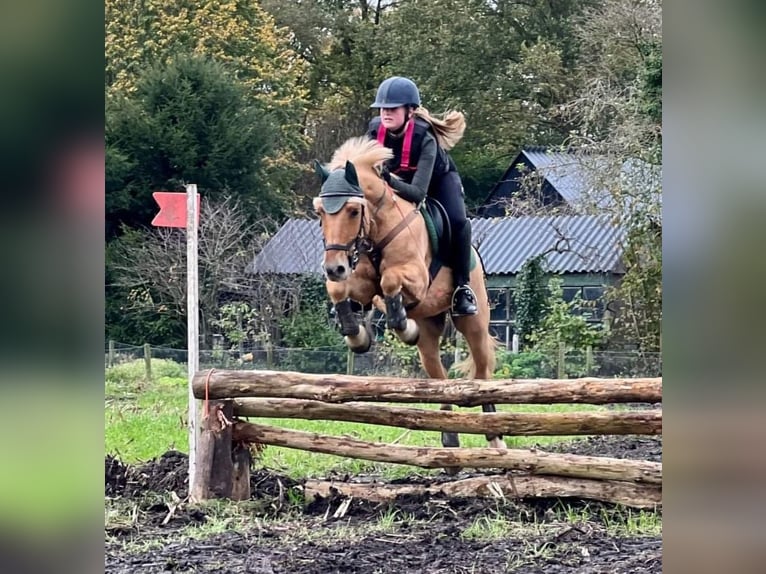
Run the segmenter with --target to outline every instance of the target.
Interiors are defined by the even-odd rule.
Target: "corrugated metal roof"
[[[651,194],[652,200],[659,205],[661,201],[661,167],[648,164],[635,158],[626,160],[619,168],[619,173],[611,173],[616,168],[606,157],[597,155],[582,155],[571,152],[549,150],[544,147],[527,147],[520,152],[520,156],[524,156],[539,174],[573,207],[601,209],[615,207],[616,195],[616,186],[622,188],[623,201],[630,201],[630,198],[643,193]],[[511,164],[501,179],[501,183],[511,178],[516,166],[519,162],[518,156]],[[499,182],[490,193],[489,202],[498,189]]]
[[[245,272],[287,274],[322,273],[321,263],[323,255],[322,235],[318,220],[290,219],[281,227],[275,235],[247,267]]]
[[[620,272],[621,241],[625,233],[611,224],[607,216],[565,216],[531,217],[515,218],[482,218],[472,219],[473,240],[484,263],[487,274],[517,274],[526,260],[547,251],[548,269],[554,273]],[[323,253],[321,231],[316,220],[290,219],[248,266],[247,272],[290,274],[313,273],[322,274],[321,261]]]
[[[546,260],[549,271],[557,273],[618,272],[623,232],[611,224],[607,216],[552,216],[546,217],[494,218],[474,220],[474,241],[484,262],[486,274],[517,274],[528,259],[547,252]]]
[[[578,203],[587,192],[589,187],[578,156],[568,153],[546,151],[542,148],[529,148],[522,151],[539,172],[559,193],[568,203]]]

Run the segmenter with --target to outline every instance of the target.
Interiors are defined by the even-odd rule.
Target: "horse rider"
[[[477,313],[476,296],[469,284],[471,249],[471,226],[466,215],[463,186],[455,164],[447,152],[461,139],[465,128],[465,120],[462,112],[450,111],[441,118],[434,117],[422,106],[418,86],[408,78],[393,76],[383,81],[378,88],[375,102],[369,107],[381,110],[369,123],[367,135],[393,151],[395,157],[386,161],[382,169],[382,177],[400,197],[418,205],[429,195],[442,204],[448,215],[452,232],[453,292],[451,310],[452,316],[473,315]]]

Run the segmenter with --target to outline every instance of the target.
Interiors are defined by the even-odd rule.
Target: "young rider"
[[[382,176],[399,196],[416,204],[422,202],[427,195],[439,201],[444,207],[450,220],[453,242],[453,268],[454,288],[451,311],[454,316],[477,314],[476,296],[469,285],[471,246],[471,226],[466,216],[463,187],[455,165],[447,152],[461,139],[465,128],[463,113],[451,111],[442,119],[433,117],[422,107],[419,91],[415,83],[408,78],[393,76],[380,83],[375,101],[370,107],[380,109],[380,114],[371,120],[367,134],[394,151],[394,157],[385,163]]]

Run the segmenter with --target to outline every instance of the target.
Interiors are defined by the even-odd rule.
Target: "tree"
[[[287,191],[299,170],[295,157],[308,144],[302,127],[307,101],[307,63],[290,47],[291,31],[276,26],[272,17],[262,9],[256,0],[226,0],[200,3],[189,0],[106,0],[105,12],[106,30],[105,46],[107,98],[130,95],[138,91],[140,79],[147,68],[167,65],[181,55],[194,55],[209,58],[225,68],[232,77],[242,84],[244,103],[266,113],[279,133],[273,147],[263,161],[264,176],[260,182],[260,191],[272,197]]]
[[[187,313],[186,248],[185,229],[157,228],[150,230],[128,230],[110,246],[111,251],[113,284],[123,296],[120,306],[123,316],[140,316],[151,313],[158,322],[174,321],[179,325],[184,325]],[[212,333],[209,327],[219,316],[219,306],[231,300],[249,300],[254,296],[251,287],[255,280],[245,272],[247,265],[271,235],[275,226],[273,222],[265,221],[256,226],[250,223],[237,202],[229,197],[215,202],[204,197],[201,208],[198,251],[199,255],[199,288],[200,334],[204,345],[209,347]],[[281,300],[275,305],[272,299],[261,296],[260,303],[272,302],[269,319],[275,323],[283,312],[284,306]],[[277,291],[271,283],[268,287],[275,295]],[[162,333],[155,327],[153,332]]]
[[[182,190],[184,183],[196,183],[201,194],[211,197],[225,194],[237,196],[254,216],[277,216],[287,209],[288,202],[265,183],[264,162],[275,146],[280,133],[268,111],[248,102],[245,87],[218,63],[207,58],[181,55],[164,64],[148,67],[138,79],[134,90],[128,95],[116,95],[107,102],[106,158],[107,188],[106,205],[108,238],[116,236],[122,224],[134,228],[148,225],[157,210],[150,193],[159,189]]]
[[[583,165],[592,167],[590,181],[593,189],[605,191],[610,200],[608,205],[614,220],[627,230],[622,246],[625,273],[619,285],[609,291],[608,298],[622,302],[613,324],[614,339],[624,338],[638,345],[640,350],[655,351],[660,347],[662,311],[662,258],[661,183],[662,131],[661,116],[662,52],[661,19],[662,4],[660,0],[638,0],[631,2],[616,0],[602,0],[586,11],[575,23],[575,35],[581,50],[576,69],[580,92],[564,109],[564,114],[579,127],[571,133],[571,145],[580,151]]]
[[[531,335],[539,325],[545,314],[548,302],[548,293],[546,281],[546,274],[544,266],[545,254],[526,260],[518,274],[516,287],[513,292],[514,304],[516,310],[515,331],[519,336],[521,343],[526,343]]]

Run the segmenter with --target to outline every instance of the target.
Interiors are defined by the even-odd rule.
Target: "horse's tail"
[[[474,379],[476,375],[476,367],[472,353],[469,351],[467,357],[461,361],[454,364],[452,368],[460,378]],[[500,345],[499,341],[494,337],[488,334],[485,339],[487,348],[488,364],[488,371],[491,376],[495,369],[496,365],[496,353]]]

